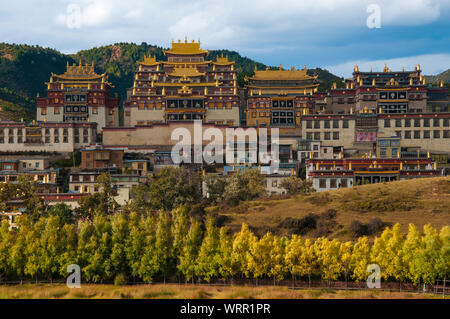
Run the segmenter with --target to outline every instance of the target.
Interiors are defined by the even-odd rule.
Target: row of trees
[[[129,280],[149,282],[169,278],[188,281],[199,279],[207,281],[217,278],[228,280],[234,278],[272,279],[276,281],[287,279],[299,279],[346,280],[365,281],[368,276],[367,266],[373,262],[381,266],[381,276],[386,280],[407,281],[417,284],[421,282],[432,284],[438,278],[445,278],[450,270],[450,227],[446,226],[439,231],[427,224],[421,233],[413,224],[405,237],[399,224],[387,229],[371,243],[368,237],[361,237],[355,242],[341,242],[336,239],[319,238],[314,241],[295,235],[289,238],[276,236],[269,233],[258,239],[244,223],[240,232],[230,235],[226,227],[216,227],[213,219],[208,219],[204,222],[190,218],[186,206],[168,212],[162,212],[158,214],[116,213],[109,216],[96,215],[92,221],[88,219],[75,223],[65,223],[59,215],[42,217],[34,223],[26,214],[17,219],[18,229],[10,231],[8,222],[4,219],[0,228],[0,273],[3,280],[14,280],[33,279],[49,280],[66,278],[67,265],[78,264],[82,270],[82,279],[89,282],[100,282],[123,278]]]

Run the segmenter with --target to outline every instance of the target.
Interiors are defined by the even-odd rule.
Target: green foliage
[[[290,176],[289,178],[285,179],[281,182],[280,187],[286,190],[286,192],[290,195],[305,194],[309,194],[315,192],[315,190],[313,187],[312,181],[308,180],[303,180],[295,176]]]
[[[142,184],[133,188],[133,195],[134,199],[131,205],[132,209],[140,212],[149,210],[156,211],[161,209],[168,211],[184,205],[193,205],[201,201],[200,184],[200,177],[198,173],[193,173],[186,169],[182,168],[165,167],[153,177],[151,179],[147,185]]]
[[[355,242],[342,242],[321,237],[313,241],[294,234],[291,238],[277,237],[270,232],[259,238],[244,224],[239,232],[230,237],[227,228],[218,228],[211,217],[204,222],[192,218],[187,221],[187,208],[178,208],[170,213],[161,211],[157,217],[152,214],[143,215],[136,212],[107,215],[95,215],[93,219],[79,221],[77,225],[64,223],[59,215],[50,215],[34,221],[26,214],[17,219],[18,230],[10,230],[8,222],[4,219],[0,225],[0,279],[5,280],[51,280],[65,278],[67,266],[71,264],[81,265],[83,281],[98,283],[112,280],[117,285],[125,284],[128,280],[150,282],[176,276],[189,281],[197,278],[209,281],[218,278],[229,279],[234,277],[259,278],[271,278],[276,282],[288,277],[312,279],[319,276],[328,282],[342,278],[363,281],[367,280],[367,264],[376,263],[381,266],[382,276],[385,280],[411,281],[415,284],[422,282],[433,284],[437,278],[447,278],[449,271],[449,249],[450,227],[446,226],[439,231],[426,224],[422,233],[411,224],[406,239],[398,224],[386,229],[371,246],[367,237],[361,237]]]
[[[224,199],[231,204],[237,204],[241,201],[247,201],[255,199],[266,195],[266,190],[264,177],[257,169],[252,168],[248,169],[241,169],[234,173],[229,179],[225,188]]]

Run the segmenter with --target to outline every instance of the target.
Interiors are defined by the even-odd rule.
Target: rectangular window
[[[395,133],[397,137],[401,137],[401,131],[395,131]]]
[[[348,187],[347,179],[342,179],[341,182],[341,187],[344,188]]]
[[[330,128],[330,121],[329,120],[325,120],[324,123],[324,128]]]
[[[96,107],[92,107],[92,114],[98,114],[98,108]]]
[[[345,119],[344,121],[343,119],[343,128],[348,128],[349,126],[349,120]]]
[[[330,132],[325,132],[324,135],[324,140],[330,140],[331,139],[331,135]]]
[[[404,138],[407,139],[411,139],[411,131],[405,131],[404,134]]]
[[[440,119],[433,119],[433,126],[435,127],[439,127],[440,125]]]
[[[314,128],[316,129],[320,129],[320,120],[316,120],[315,122],[314,120]]]
[[[426,127],[430,127],[430,120],[428,119],[424,119],[423,122],[424,125],[422,126]]]
[[[395,122],[395,127],[401,127],[401,120],[400,119],[396,119]]]
[[[446,118],[448,119],[443,119],[443,126],[445,127],[449,127],[450,125],[450,119]]]
[[[414,127],[420,127],[420,119],[414,119]]]
[[[404,124],[405,127],[410,127],[411,126],[411,122],[410,119],[405,119]]]
[[[337,188],[337,180],[335,179],[330,179],[330,188]]]
[[[56,115],[60,114],[60,108],[58,107],[54,107],[54,114]]]
[[[423,138],[430,138],[430,131],[429,130],[425,130],[424,132],[423,130]]]
[[[307,128],[311,129],[312,127],[312,120],[307,120],[306,123],[306,128]]]
[[[440,131],[438,130],[434,130],[433,133],[433,138],[440,138]]]
[[[450,138],[450,131],[449,130],[445,130],[444,132],[443,130],[443,138]]]
[[[314,140],[320,140],[320,132],[314,132]]]
[[[333,128],[339,128],[339,120],[333,120]]]
[[[389,128],[390,126],[390,119],[385,119],[384,122],[384,126],[385,128]]]
[[[420,139],[420,131],[414,131],[414,139]]]
[[[313,138],[312,132],[308,132],[307,135],[307,140],[312,140]]]
[[[326,179],[320,179],[319,182],[319,188],[326,188]]]
[[[339,140],[339,132],[333,132],[333,140]]]

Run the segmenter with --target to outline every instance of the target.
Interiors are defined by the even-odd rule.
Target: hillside
[[[426,76],[428,83],[430,83],[434,84],[439,82],[442,81],[446,84],[450,84],[450,69],[447,70],[437,75],[433,76]]]
[[[233,231],[239,231],[242,223],[247,223],[255,233],[260,235],[270,231],[280,235],[286,235],[297,233],[310,238],[324,236],[346,240],[358,237],[352,231],[352,222],[357,221],[366,225],[376,226],[372,234],[366,235],[378,235],[385,226],[401,223],[404,231],[407,231],[408,224],[412,223],[421,228],[428,223],[437,228],[450,224],[450,177],[440,177],[400,181],[388,183],[368,185],[313,194],[308,196],[300,196],[278,200],[264,200],[241,203],[238,207],[228,208],[215,207],[207,210],[212,213],[218,214],[220,220]],[[382,221],[376,223],[371,220],[376,218]]]
[[[119,43],[80,51],[76,54],[66,55],[54,50],[37,46],[21,45],[0,43],[0,105],[3,109],[0,113],[0,118],[5,118],[18,120],[22,117],[29,119],[34,117],[35,107],[35,99],[38,93],[43,97],[45,93],[45,84],[49,79],[51,73],[61,74],[65,71],[66,63],[90,63],[94,62],[97,73],[108,73],[110,81],[114,84],[113,94],[117,94],[123,101],[126,97],[126,90],[132,86],[136,62],[143,59],[147,55],[154,55],[160,60],[165,60],[163,48],[148,44]],[[238,83],[243,87],[245,76],[252,76],[256,65],[259,69],[263,69],[267,66],[249,58],[241,56],[238,52],[226,50],[211,50],[209,58],[213,59],[222,54],[229,56],[229,59],[235,61],[238,72]],[[325,70],[318,68],[307,71],[311,75],[318,75],[322,83],[320,89],[325,90],[331,87],[332,82],[343,80]]]

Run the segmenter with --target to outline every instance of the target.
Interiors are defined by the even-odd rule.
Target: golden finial
[[[280,62],[279,70],[282,70],[282,64]]]
[[[187,36],[185,36],[185,43],[189,42],[187,40]]]

